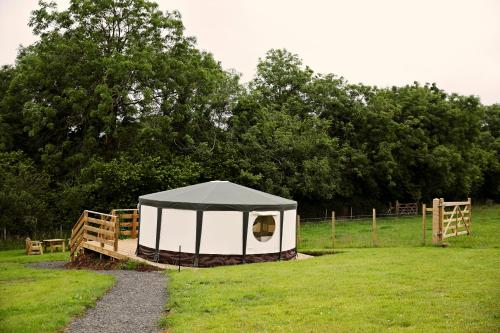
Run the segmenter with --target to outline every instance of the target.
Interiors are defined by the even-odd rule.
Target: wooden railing
[[[119,226],[119,236],[128,236],[133,239],[137,238],[138,232],[138,225],[139,227],[138,218],[139,218],[138,209],[113,209],[110,215],[116,216]]]
[[[97,241],[103,249],[107,245],[112,247],[114,251],[118,251],[118,242],[120,229],[116,215],[108,214],[86,210],[85,210],[75,225],[72,229],[70,243],[70,256],[72,261],[76,257],[81,249],[83,244],[88,241]]]
[[[433,201],[432,215],[433,213],[432,231],[433,229],[432,239],[434,244],[439,244],[446,238],[464,235],[471,235],[472,213],[472,205],[470,197],[467,201],[453,202],[445,202],[443,198],[436,198]]]

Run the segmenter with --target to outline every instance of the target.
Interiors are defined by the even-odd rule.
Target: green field
[[[431,332],[496,332],[500,327],[500,253],[499,249],[382,248],[378,249],[351,249],[343,253],[301,261],[257,264],[170,273],[170,314],[166,319],[166,324],[176,332],[378,332],[386,331]]]
[[[422,216],[413,217],[377,217],[376,247],[414,247],[423,245]],[[500,205],[474,208],[473,215],[472,235],[467,237],[456,237],[445,239],[452,247],[471,247],[475,248],[500,246],[499,235],[498,235],[500,219]],[[372,219],[356,220],[343,220],[337,220],[335,230],[335,247],[339,249],[346,248],[356,248],[373,247],[372,232]],[[332,228],[331,221],[321,221],[317,222],[301,222],[300,242],[298,247],[300,251],[319,251],[332,249]],[[432,246],[431,238],[432,232],[432,218],[428,213],[426,221],[426,246]]]
[[[381,229],[378,234],[379,248],[352,248],[355,246],[366,247],[371,245],[370,226],[348,222],[341,226],[339,244],[339,253],[301,261],[268,263],[175,272],[170,272],[169,303],[170,314],[163,322],[175,332],[348,332],[496,332],[500,331],[500,206],[474,210],[473,236],[448,239],[449,248],[415,247],[421,244],[421,218],[413,218],[379,222]],[[330,224],[325,223],[302,228],[302,238],[307,240],[301,250],[322,250],[331,248]]]
[[[500,206],[474,209],[473,235],[448,239],[449,247],[421,246],[421,218],[403,218],[396,220],[379,220],[378,248],[371,248],[370,223],[340,222],[337,228],[337,253],[300,261],[265,263],[194,270],[170,271],[168,289],[170,297],[167,306],[169,313],[161,322],[173,332],[379,332],[384,331],[403,332],[500,332]],[[24,267],[30,262],[68,259],[67,254],[45,254],[41,256],[26,256],[22,250],[0,251],[0,332],[58,332],[67,325],[72,317],[79,315],[113,284],[114,277],[86,271],[42,270]],[[325,252],[331,250],[331,225],[327,223],[303,225],[300,251]]]
[[[29,332],[58,332],[67,325],[71,318],[82,313],[85,309],[94,305],[97,298],[101,296],[114,282],[113,276],[99,274],[88,271],[67,270],[54,270],[27,268],[25,265],[32,262],[62,260],[68,260],[68,253],[45,254],[41,256],[28,256],[21,250],[11,250],[7,251],[0,251],[0,332],[10,332],[14,333]]]

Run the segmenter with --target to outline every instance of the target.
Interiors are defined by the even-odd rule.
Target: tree
[[[229,140],[234,143],[233,153],[237,156],[236,161],[230,157],[231,163],[224,164],[233,168],[232,178],[241,183],[280,195],[311,200],[315,199],[328,200],[338,193],[339,173],[338,175],[337,141],[328,136],[329,121],[321,119],[313,112],[307,100],[307,92],[313,78],[313,72],[302,64],[298,57],[285,50],[270,50],[258,64],[256,78],[250,84],[250,93],[240,97],[231,117]]]
[[[21,151],[0,153],[0,227],[5,228],[11,233],[26,236],[31,235],[38,227],[38,230],[49,229],[51,226],[52,213],[49,208],[51,201],[52,203],[53,194],[49,186],[50,181],[49,177],[46,173],[38,171],[34,165],[33,161],[26,157]]]
[[[485,157],[485,162],[482,169],[484,180],[478,194],[485,199],[490,199],[500,203],[500,103],[485,107],[484,117],[481,122],[481,131],[478,144],[483,149]]]

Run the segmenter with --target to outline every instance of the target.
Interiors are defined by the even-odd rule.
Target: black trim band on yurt
[[[234,265],[248,263],[254,263],[284,260],[290,260],[296,258],[297,255],[296,248],[278,253],[270,253],[246,255],[244,261],[241,255],[202,254],[198,254],[198,266],[194,265],[196,255],[192,253],[170,251],[164,250],[160,250],[159,255],[159,262],[176,266],[179,265],[179,254],[180,256],[180,265],[188,267],[212,267],[226,265]],[[141,245],[139,247],[140,257],[151,261],[155,260],[155,250]]]
[[[292,259],[296,257],[295,226],[297,202],[225,181],[214,181],[142,196],[138,199],[141,210],[141,223],[138,240],[137,255],[146,259],[176,265],[203,267]],[[147,208],[150,213],[144,213]]]
[[[140,198],[138,202],[142,205],[146,205],[163,208],[171,208],[192,210],[209,211],[253,211],[278,210],[285,209],[283,210],[296,209],[298,204],[272,205],[240,205],[210,204],[211,203],[203,204],[194,203],[174,202],[164,202]]]

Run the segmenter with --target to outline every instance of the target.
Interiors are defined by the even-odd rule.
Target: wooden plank
[[[109,245],[113,245],[114,239],[110,239],[107,237],[100,237],[97,235],[91,234],[87,234],[86,239],[85,237],[84,241],[91,240],[98,242],[104,245],[105,244]]]
[[[108,227],[113,228],[115,227],[115,223],[110,221],[105,221],[105,220],[88,217],[87,219],[88,223],[92,223],[102,225]]]
[[[455,209],[450,211],[445,211],[444,214],[446,216],[452,215],[454,213]],[[467,210],[463,210],[461,211],[465,214],[469,214],[470,212]]]
[[[132,234],[133,233],[129,230],[121,230],[120,233],[122,235],[128,236]]]
[[[77,244],[77,248],[80,248],[80,244],[86,240],[87,232],[84,227],[83,230],[82,238],[81,242]],[[86,209],[84,212],[84,220],[83,220],[85,224],[88,224],[88,212]]]
[[[452,215],[451,217],[446,220],[446,227],[444,227],[444,229],[443,234],[447,234],[448,230],[451,224],[455,222]],[[455,206],[453,210],[454,215],[457,211],[458,206]],[[443,217],[442,220],[444,224],[444,211],[442,214]],[[444,210],[442,206],[441,205],[441,210]]]
[[[453,218],[449,218],[445,220],[446,223],[450,223],[457,222],[457,219],[460,224],[462,222],[468,224],[470,218],[468,217],[460,217],[456,216]]]
[[[77,237],[79,238],[74,238],[74,240],[73,244],[70,244],[70,252],[72,255],[77,246],[74,246],[80,243],[83,239],[83,237]]]
[[[82,243],[82,247],[96,252],[101,253],[119,260],[125,260],[128,258],[127,256],[112,250],[95,245],[88,242]]]
[[[114,231],[104,229],[100,228],[93,227],[86,224],[85,229],[88,231],[94,232],[100,234],[112,236],[114,236]]]
[[[118,225],[117,217],[115,216],[113,216],[112,221],[115,225],[115,236],[113,247],[114,251],[118,251],[118,243],[120,232],[119,223]]]
[[[445,203],[444,198],[440,198],[438,208],[439,206],[439,233],[441,236],[441,242],[442,240],[443,231],[444,223],[444,212],[445,210],[444,201]]]
[[[121,219],[132,219],[137,217],[139,215],[137,214],[117,214],[120,220]]]
[[[469,233],[465,230],[466,231],[462,231],[458,232],[458,234],[453,233],[444,235],[443,234],[443,238],[447,238],[463,235],[465,235]]]
[[[83,235],[84,231],[84,227],[82,227],[77,234],[73,235],[72,236],[70,240],[70,244],[75,243],[71,240],[76,239],[77,239]]]
[[[132,227],[133,223],[134,222],[121,222],[119,223],[120,227]]]
[[[85,216],[84,212],[83,211],[79,218],[75,224],[72,229],[73,229],[78,226],[79,226],[80,222],[81,223]]]
[[[81,229],[85,223],[84,218],[82,218],[82,219],[78,221],[76,225],[72,228],[72,233],[76,233],[81,230]]]
[[[433,208],[426,208],[426,212],[433,212]]]
[[[468,202],[467,209],[469,212],[469,223],[468,228],[469,236],[471,233],[472,216],[472,207],[471,198],[468,198]]]
[[[107,244],[112,246],[114,245],[114,241],[110,240],[100,237],[95,236],[90,234],[87,234],[86,237],[87,240],[93,240],[98,242],[101,243]]]
[[[115,217],[115,215],[102,213],[89,210],[86,210],[87,214],[91,214],[98,215],[105,217],[109,217],[111,218]]]
[[[468,201],[463,201],[459,202],[443,202],[443,206],[445,207],[454,206],[461,206],[468,205]]]

